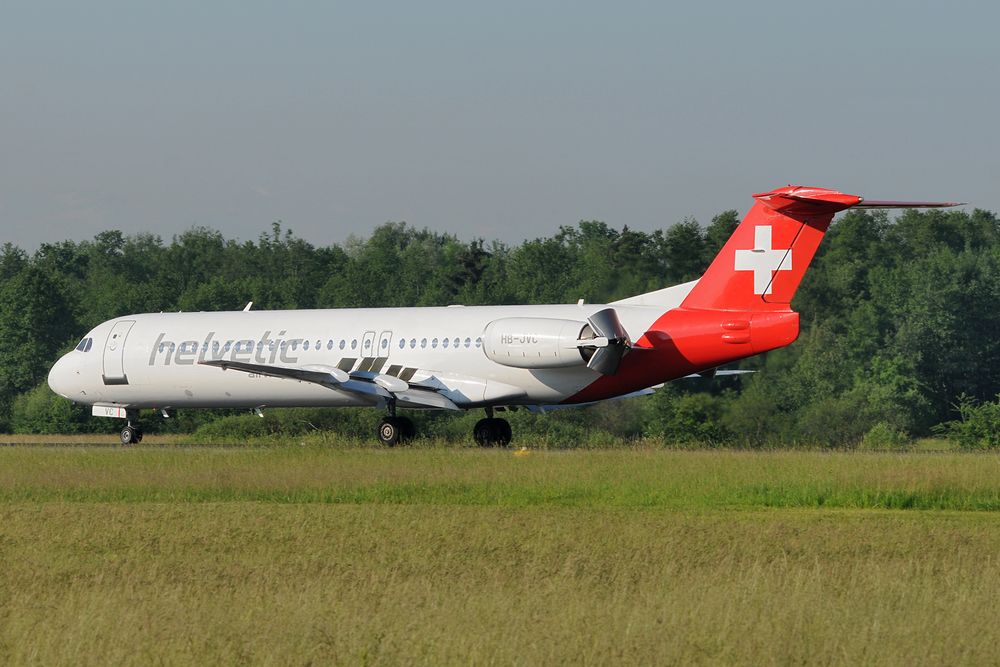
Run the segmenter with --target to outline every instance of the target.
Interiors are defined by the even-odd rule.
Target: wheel
[[[384,417],[379,424],[377,433],[380,443],[386,446],[392,447],[400,441],[402,434],[402,430],[397,419],[393,417]]]
[[[505,420],[500,418],[486,418],[478,421],[474,428],[473,437],[478,446],[485,447],[499,446],[503,447],[508,446],[512,439],[512,430],[509,423]]]
[[[512,430],[508,421],[501,418],[497,418],[493,420],[494,422],[494,427],[496,434],[496,443],[498,446],[505,447],[509,445],[512,440]]]
[[[141,443],[143,436],[143,432],[141,428],[136,427],[132,430],[134,430],[134,437],[136,443]]]
[[[494,445],[494,432],[492,423],[493,419],[489,418],[485,418],[479,420],[475,425],[473,431],[473,438],[477,445],[481,447],[489,447]]]
[[[401,432],[401,436],[400,440],[403,442],[408,442],[414,439],[416,435],[416,429],[412,421],[406,417],[396,417]]]
[[[120,440],[123,445],[136,444],[138,441],[135,430],[132,426],[127,425],[120,431]]]

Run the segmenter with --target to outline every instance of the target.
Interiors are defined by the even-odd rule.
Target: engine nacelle
[[[490,360],[506,366],[529,369],[544,369],[586,365],[592,351],[581,348],[578,341],[585,337],[594,337],[587,322],[545,318],[504,318],[492,321],[486,328],[483,337],[485,354]]]

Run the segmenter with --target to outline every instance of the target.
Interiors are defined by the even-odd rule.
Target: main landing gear
[[[512,439],[512,430],[508,420],[493,417],[493,408],[486,407],[487,417],[478,421],[474,427],[473,432],[473,437],[477,445],[481,447],[492,447],[494,446],[505,447],[509,445]]]
[[[413,439],[416,433],[414,424],[409,418],[405,417],[397,416],[394,403],[389,403],[389,415],[383,418],[378,425],[377,434],[379,441],[382,445],[391,447],[399,443],[404,443]]]
[[[379,441],[383,445],[392,447],[398,443],[404,443],[412,440],[415,435],[415,428],[411,420],[405,417],[387,416],[380,421],[377,432]]]
[[[139,425],[139,416],[138,412],[129,412],[127,415],[127,421],[126,426],[120,431],[120,440],[123,445],[137,444],[142,441],[143,433]]]
[[[508,421],[501,418],[495,418],[491,407],[486,408],[487,417],[478,421],[473,430],[473,438],[477,445],[484,447],[505,447],[509,445],[512,439],[512,430]],[[395,406],[392,402],[388,406],[389,414],[380,421],[377,430],[377,436],[380,443],[384,446],[390,447],[411,441],[416,436],[414,424],[409,418],[396,415]]]

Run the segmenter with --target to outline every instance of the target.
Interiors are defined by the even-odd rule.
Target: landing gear
[[[379,424],[377,432],[378,438],[382,445],[391,447],[399,443],[405,443],[411,440],[415,437],[415,428],[413,423],[409,418],[391,415],[382,419]]]
[[[395,400],[386,402],[389,414],[380,421],[377,431],[378,439],[382,445],[391,447],[399,443],[405,443],[410,441],[415,437],[416,431],[414,424],[409,418],[397,416]]]
[[[140,428],[132,426],[125,426],[120,433],[120,440],[123,445],[128,445],[137,444],[141,442],[144,434]]]
[[[143,434],[141,429],[138,424],[139,418],[138,412],[129,412],[127,415],[127,423],[120,433],[120,440],[123,445],[137,444],[142,441]]]
[[[492,447],[494,446],[505,447],[509,445],[512,439],[512,430],[510,424],[506,420],[501,418],[488,417],[478,421],[475,426],[473,432],[475,443],[481,447]]]

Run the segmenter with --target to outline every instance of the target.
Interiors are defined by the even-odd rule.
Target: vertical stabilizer
[[[754,196],[755,204],[682,304],[682,308],[730,310],[785,310],[793,297],[835,213],[862,202],[860,197],[822,188],[788,186]]]

